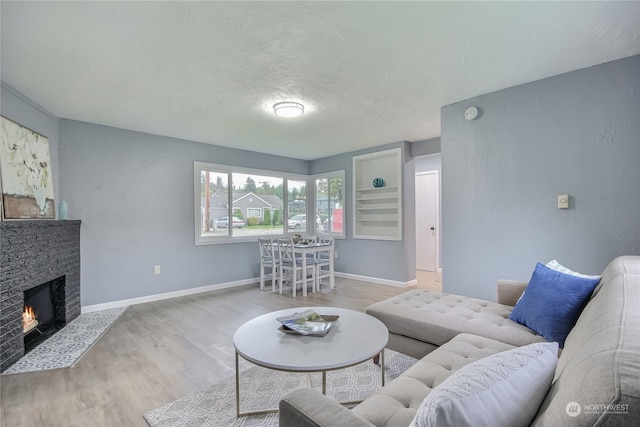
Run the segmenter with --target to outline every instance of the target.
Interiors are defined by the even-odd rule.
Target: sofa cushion
[[[509,318],[529,328],[544,337],[549,341],[555,341],[559,343],[560,347],[564,347],[564,342],[568,334],[578,318],[583,308],[599,281],[597,278],[585,278],[563,273],[552,269],[538,263],[525,292],[514,308]]]
[[[517,346],[521,346],[536,342],[544,341],[543,337],[537,335],[529,329],[509,319],[513,307],[468,297],[443,293],[431,292],[424,290],[413,290],[367,307],[366,312],[382,321],[388,328],[389,332],[440,346],[444,344],[460,333],[469,333],[493,339]]]
[[[440,384],[454,372],[462,367],[479,359],[513,348],[511,345],[490,339],[470,334],[460,334],[419,361],[400,376],[354,408],[353,412],[366,419],[377,427],[408,426],[414,418],[418,407],[431,390]]]
[[[527,427],[533,419],[551,384],[557,362],[558,344],[554,343],[536,343],[498,353],[462,367],[429,393],[418,409],[411,427],[469,427],[481,425],[487,425],[518,427]]]

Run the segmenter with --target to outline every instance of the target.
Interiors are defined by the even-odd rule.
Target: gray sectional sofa
[[[280,403],[280,427],[331,426],[410,426],[422,401],[431,391],[460,368],[482,358],[544,339],[527,328],[510,320],[508,315],[527,284],[500,280],[498,284],[498,304],[459,296],[419,291],[412,291],[368,307],[367,312],[383,321],[390,330],[389,348],[422,358],[412,367],[351,410],[312,389],[297,390],[284,397]],[[640,256],[624,256],[614,260],[609,264],[566,340],[558,360],[551,385],[540,406],[531,425],[540,426],[640,425]]]

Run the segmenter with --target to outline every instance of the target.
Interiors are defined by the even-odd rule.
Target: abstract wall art
[[[3,219],[55,219],[55,206],[51,168],[51,164],[48,138],[24,127],[4,117],[1,117],[0,152],[0,171],[2,194],[2,213]]]

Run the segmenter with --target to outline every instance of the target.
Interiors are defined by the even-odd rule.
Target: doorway
[[[439,199],[438,189],[439,187],[439,175],[437,170],[416,173],[415,182],[416,253],[416,270],[437,272],[439,264],[439,223],[438,225]]]

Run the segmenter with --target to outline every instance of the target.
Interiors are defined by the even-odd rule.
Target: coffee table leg
[[[383,349],[380,354],[380,358],[381,374],[382,375],[381,380],[381,386],[384,386],[385,384],[385,373],[384,354],[384,349]]]
[[[325,395],[326,395],[326,371],[322,371],[322,394]]]
[[[235,369],[236,391],[236,399],[237,417],[241,416],[240,415],[240,407],[239,386],[239,364],[238,353],[236,350],[235,355]]]
[[[235,372],[236,388],[236,411],[237,417],[252,415],[261,415],[271,413],[277,413],[279,409],[277,408],[254,411],[240,412],[240,393],[239,370],[239,354],[236,349],[235,354],[235,366],[236,374]]]

